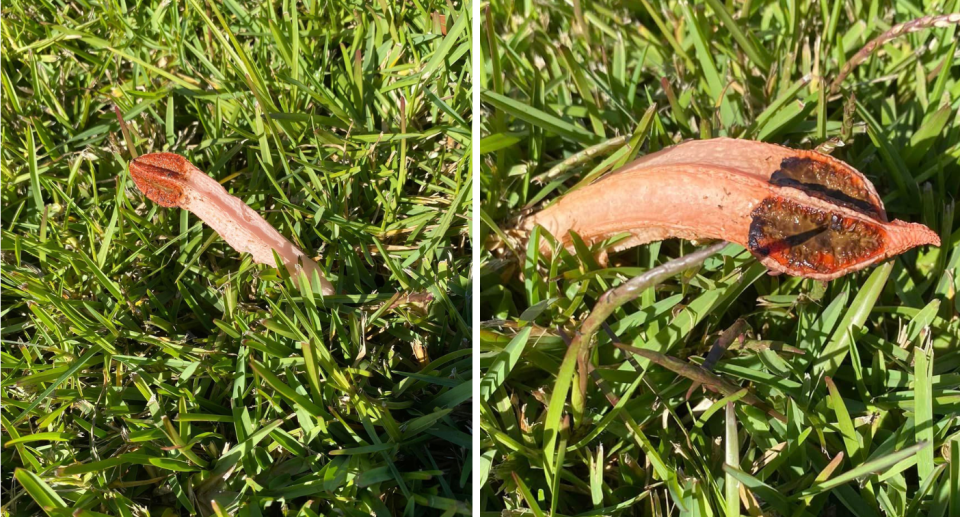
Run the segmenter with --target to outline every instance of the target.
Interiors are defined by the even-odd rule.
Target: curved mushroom
[[[283,236],[255,211],[238,198],[231,195],[215,180],[204,173],[183,157],[172,153],[152,153],[135,158],[129,165],[130,176],[139,189],[151,200],[164,207],[177,206],[192,212],[218,233],[228,244],[241,253],[250,253],[255,262],[274,266],[275,262],[272,252],[276,251],[296,283],[301,268],[311,280],[315,271],[319,274],[321,292],[325,295],[335,294],[335,289],[325,277],[319,266],[292,243]]]
[[[564,195],[558,202],[522,222],[522,229],[530,231],[538,224],[572,249],[569,231],[574,231],[589,245],[626,232],[630,237],[614,244],[612,252],[650,242],[675,237],[686,239],[722,239],[743,245],[773,272],[828,281],[925,244],[940,245],[940,237],[924,225],[899,221],[887,222],[886,213],[873,185],[860,172],[839,160],[811,151],[799,151],[776,145],[726,138],[687,142],[641,158],[594,183]],[[545,243],[542,251],[551,252]]]

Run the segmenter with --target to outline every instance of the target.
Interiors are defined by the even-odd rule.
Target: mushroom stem
[[[311,281],[314,272],[318,273],[322,295],[332,295],[336,290],[325,277],[320,267],[240,199],[231,195],[215,180],[207,175],[181,156],[170,153],[151,153],[132,160],[129,168],[133,181],[149,199],[165,207],[177,206],[192,212],[218,233],[228,244],[241,253],[250,253],[256,263],[275,265],[273,250],[277,254],[290,273],[294,282],[298,282],[301,269]]]
[[[653,241],[676,237],[690,240],[719,239],[737,243],[750,250],[770,271],[827,281],[863,268],[922,245],[940,245],[939,235],[921,224],[889,220],[873,185],[859,171],[836,159],[810,151],[801,151],[764,143],[727,138],[687,142],[640,159],[594,183],[567,193],[558,202],[525,220],[519,229],[529,231],[538,225],[572,249],[571,231],[576,232],[588,246],[619,235],[628,236],[612,245],[613,252]],[[545,241],[540,250],[547,255],[552,251]]]

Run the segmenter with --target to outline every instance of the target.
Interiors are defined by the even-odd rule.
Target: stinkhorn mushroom
[[[336,292],[318,265],[268,223],[265,219],[239,199],[229,194],[222,185],[181,156],[173,153],[153,153],[138,157],[130,163],[129,170],[133,181],[144,195],[162,207],[179,207],[192,212],[218,233],[228,244],[241,253],[250,253],[254,261],[262,264],[275,265],[273,250],[277,253],[296,282],[301,269],[312,282],[314,271],[319,278],[322,295],[331,295]]]
[[[529,231],[539,224],[572,250],[569,232],[574,231],[589,245],[626,233],[628,237],[613,244],[611,251],[617,251],[653,241],[676,237],[690,240],[721,239],[743,245],[772,272],[829,281],[925,244],[940,245],[940,236],[922,224],[899,221],[888,222],[883,204],[872,184],[856,169],[828,155],[746,140],[719,138],[710,140],[685,142],[639,159],[592,184],[566,194],[558,202],[522,222],[521,230]],[[544,241],[540,247],[545,254],[552,252]]]

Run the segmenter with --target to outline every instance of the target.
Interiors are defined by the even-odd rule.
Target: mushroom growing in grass
[[[575,232],[589,245],[626,235],[611,246],[615,251],[666,238],[729,240],[745,247],[772,272],[829,281],[925,244],[940,245],[940,236],[922,224],[888,220],[882,203],[870,181],[854,168],[828,155],[746,140],[719,138],[710,140],[685,142],[642,158],[588,186],[569,192],[553,205],[525,220],[520,229],[529,231],[539,224],[572,250],[571,231]],[[541,251],[551,253],[544,242]]]
[[[240,199],[229,194],[222,185],[179,155],[171,153],[152,153],[135,158],[130,164],[129,171],[134,182],[144,195],[161,206],[168,207],[176,206],[192,212],[218,233],[228,244],[241,253],[249,253],[256,263],[275,265],[274,250],[289,272],[294,281],[298,281],[301,269],[312,282],[315,274],[319,279],[322,295],[331,295],[335,293],[334,287],[325,277],[319,266]]]

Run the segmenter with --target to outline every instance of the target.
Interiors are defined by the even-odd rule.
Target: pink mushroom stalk
[[[192,212],[218,233],[228,244],[241,253],[249,253],[257,264],[275,265],[273,250],[278,255],[296,283],[301,269],[312,281],[314,272],[318,273],[322,295],[335,295],[335,288],[325,277],[319,266],[291,242],[283,236],[255,211],[238,198],[229,194],[222,185],[179,155],[171,153],[153,153],[134,158],[129,167],[131,177],[139,189],[151,200],[164,207],[179,207]]]
[[[588,186],[568,193],[554,204],[525,220],[519,229],[528,232],[539,225],[558,238],[565,247],[572,249],[571,231],[576,232],[589,246],[625,233],[628,237],[613,244],[612,252],[658,240],[677,238],[692,240],[719,239],[737,243],[750,250],[772,273],[780,273],[828,281],[877,263],[921,245],[940,245],[940,236],[922,224],[888,220],[881,199],[868,179],[853,167],[827,155],[753,141],[719,138],[710,140],[685,142],[642,158]],[[541,243],[542,252],[549,254],[551,250],[545,241]]]

